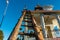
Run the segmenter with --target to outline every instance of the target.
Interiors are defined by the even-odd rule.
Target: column
[[[59,25],[59,19],[57,14],[55,15],[58,22]]]
[[[59,22],[60,25],[60,15],[58,16]]]
[[[42,27],[44,38],[46,38],[47,37],[45,29],[45,25],[44,18],[44,14],[40,14],[40,18]]]

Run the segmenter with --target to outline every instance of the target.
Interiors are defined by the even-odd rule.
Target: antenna
[[[39,5],[39,1],[37,0],[38,3],[36,4]]]
[[[24,10],[27,9],[26,3],[24,6]]]
[[[4,12],[1,23],[0,24],[0,28],[2,25],[3,21],[6,14],[9,2],[10,1],[6,0],[6,3],[7,5],[4,11]]]

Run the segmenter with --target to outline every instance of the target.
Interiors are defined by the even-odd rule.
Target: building
[[[9,40],[17,40],[18,37],[22,40],[60,40],[60,11],[58,10],[51,10],[54,8],[52,6],[48,6],[42,7],[38,5],[34,8],[36,9],[32,11],[30,10],[24,9],[22,13],[22,15],[19,19],[15,27],[11,33],[11,34],[8,39]],[[24,27],[25,27],[23,32],[20,32],[21,30],[22,25]],[[20,36],[18,36],[18,35],[19,35]]]

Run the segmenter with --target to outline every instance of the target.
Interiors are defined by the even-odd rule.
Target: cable
[[[1,23],[0,24],[0,28],[2,25],[3,21],[6,14],[9,2],[10,1],[6,0],[6,3],[7,5],[4,11],[4,12]]]

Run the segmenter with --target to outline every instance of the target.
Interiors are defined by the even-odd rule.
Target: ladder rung
[[[24,26],[33,26],[31,25],[21,25]]]
[[[27,33],[19,32],[18,36],[19,35],[25,35],[33,37],[35,37],[35,35],[33,34]]]
[[[23,18],[26,19],[30,19],[31,20],[33,18]]]
[[[23,18],[31,19],[31,17],[25,17]]]
[[[24,15],[30,17],[32,16],[30,15]]]
[[[32,22],[32,20],[24,20],[22,21],[28,22]]]
[[[32,27],[34,26],[32,25],[21,25],[21,26]]]

